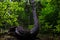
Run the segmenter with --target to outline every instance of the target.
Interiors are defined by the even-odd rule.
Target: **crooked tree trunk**
[[[35,0],[30,0],[31,8],[32,6],[32,11],[34,22],[34,26],[31,30],[31,34],[37,34],[39,29],[38,22],[38,20],[36,12],[36,5]]]
[[[34,21],[34,27],[30,30],[27,31],[26,29],[26,31],[22,28],[24,27],[18,27],[13,29],[15,29],[14,33],[15,31],[15,37],[19,39],[19,40],[22,39],[27,39],[25,38],[32,39],[30,38],[34,39],[36,36],[38,32],[39,28],[38,24],[38,20],[36,12],[36,5],[34,0],[29,0],[30,4],[31,4],[33,17]],[[21,35],[20,36],[20,34],[21,34]],[[19,37],[18,38],[18,36],[19,36]],[[20,39],[20,37],[21,37],[21,38]]]

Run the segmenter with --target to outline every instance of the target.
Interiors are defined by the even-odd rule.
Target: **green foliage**
[[[31,29],[33,26],[33,17],[31,11],[31,6],[29,3],[28,7],[29,6],[28,10],[29,8],[28,12],[26,12],[26,8],[25,10],[27,4],[26,1],[26,0],[17,1],[19,0],[15,1],[17,0],[9,1],[11,0],[5,0],[7,1],[0,2],[0,28],[12,26],[18,26],[22,24],[27,27],[28,25],[28,29]],[[35,1],[37,5],[36,6],[37,10],[37,14],[39,21],[39,25],[41,25],[40,29],[41,31],[41,32],[45,33],[43,32],[48,33],[46,32],[51,33],[59,33],[60,31],[60,0],[35,0]],[[13,3],[13,1],[14,1],[14,2]]]
[[[20,25],[18,21],[18,17],[21,16],[22,20],[25,16],[24,13],[24,7],[21,7],[25,5],[24,4],[22,1],[21,3],[15,2],[5,1],[7,2],[0,2],[0,26],[4,27],[3,26],[5,27],[6,25],[8,28],[8,24],[10,26],[19,26]]]
[[[29,25],[28,29],[31,30],[33,27],[33,25]]]
[[[0,4],[0,21],[1,25],[0,26],[4,26],[4,24],[6,24],[6,23],[12,26],[13,25],[17,25],[15,24],[13,23],[16,22],[17,22],[17,17],[19,16],[13,13],[11,13],[10,8],[11,7],[7,7],[11,5],[10,4],[9,2],[0,2],[1,6]],[[6,25],[6,26],[7,26],[8,25]]]
[[[39,16],[39,20],[41,25],[41,32],[45,33],[43,32],[48,33],[46,32],[51,33],[59,33],[60,31],[60,15],[59,17],[60,13],[59,11],[60,9],[59,5],[60,7],[59,3],[60,5],[59,0],[41,0],[41,4],[45,7],[43,7],[41,12],[41,16]]]

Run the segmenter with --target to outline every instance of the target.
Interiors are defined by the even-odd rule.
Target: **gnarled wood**
[[[22,40],[35,40],[36,35],[38,34],[39,28],[38,24],[38,20],[36,12],[36,5],[34,0],[29,0],[30,4],[31,4],[33,17],[34,21],[34,26],[31,30],[27,30],[23,29],[24,28],[20,26],[15,28],[16,27],[12,28],[13,29],[8,32],[11,32],[14,28],[13,37],[14,35],[17,39]]]

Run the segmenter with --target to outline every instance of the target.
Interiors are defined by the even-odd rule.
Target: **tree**
[[[12,35],[14,36],[18,39],[23,40],[25,39],[28,40],[35,40],[36,37],[38,33],[39,29],[38,23],[38,19],[36,13],[36,5],[34,0],[30,0],[30,3],[32,7],[32,11],[34,22],[34,27],[30,30],[23,29],[23,27],[21,26],[15,28],[15,27],[10,29],[9,31],[11,36]],[[14,29],[14,33],[13,31]],[[12,32],[12,34],[10,33]],[[14,35],[14,34],[15,34],[16,35]]]

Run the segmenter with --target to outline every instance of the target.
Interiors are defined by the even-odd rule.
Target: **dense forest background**
[[[10,27],[12,27],[16,26],[16,27],[21,25],[26,28],[31,29],[32,28],[34,23],[33,22],[33,17],[31,11],[31,7],[29,1],[30,0],[0,0],[0,33],[2,33],[7,32]],[[45,34],[49,35],[47,34],[51,35],[56,36],[60,35],[60,0],[35,0],[36,6],[36,10],[39,22],[39,25],[40,29],[39,34],[43,35],[42,34],[44,35]],[[28,5],[28,6],[27,7],[27,5]]]

